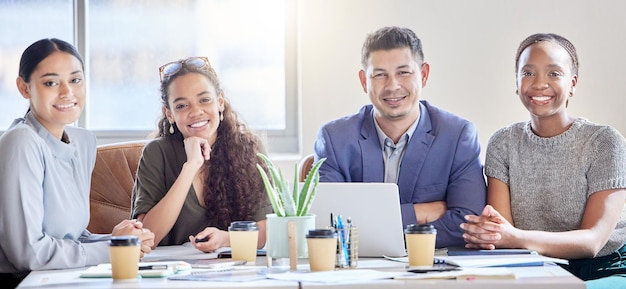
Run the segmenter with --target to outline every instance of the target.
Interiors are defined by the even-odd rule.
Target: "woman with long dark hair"
[[[159,123],[157,138],[146,145],[141,158],[133,191],[132,215],[141,221],[155,233],[155,244],[164,245],[182,244],[189,241],[202,251],[213,251],[218,248],[230,246],[227,228],[231,221],[251,220],[256,221],[259,228],[258,248],[262,248],[265,243],[265,215],[272,212],[261,178],[255,165],[261,162],[256,153],[263,152],[262,143],[258,136],[251,132],[232,108],[222,89],[217,75],[205,57],[193,57],[166,64],[160,68],[162,109],[163,114]],[[203,238],[209,241],[195,242]]]
[[[23,52],[16,82],[19,93],[30,102],[29,110],[23,118],[16,119],[11,126],[0,138],[0,278],[4,286],[15,287],[28,272],[34,270],[75,268],[109,262],[108,239],[110,235],[91,234],[86,228],[90,218],[89,200],[91,177],[96,157],[96,140],[94,135],[87,130],[70,125],[78,119],[83,109],[86,95],[83,59],[71,44],[57,39],[43,39],[34,43]],[[154,235],[135,220],[124,220],[113,229],[112,235],[137,235],[142,242],[142,252],[150,252]]]

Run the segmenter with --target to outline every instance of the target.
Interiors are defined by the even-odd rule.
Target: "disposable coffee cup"
[[[308,249],[308,256],[310,268],[311,271],[330,271],[334,270],[335,264],[335,258],[337,250],[337,235],[335,231],[330,229],[318,229],[314,230],[309,230],[309,232],[306,236]]]
[[[409,266],[433,266],[436,236],[436,229],[431,225],[409,224],[404,231],[409,261]]]
[[[112,272],[112,278],[115,280],[136,280],[138,275],[138,268],[140,256],[140,242],[136,236],[112,236],[109,242],[109,246],[110,260]]]
[[[229,234],[231,251],[233,260],[244,260],[251,263],[256,263],[258,236],[258,228],[256,222],[252,221],[234,221],[229,227]]]

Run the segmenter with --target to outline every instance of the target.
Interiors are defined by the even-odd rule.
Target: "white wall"
[[[626,135],[626,70],[626,18],[623,14],[626,9],[626,0],[536,0],[514,1],[490,0],[434,0],[430,1],[398,0],[298,0],[299,42],[299,66],[303,154],[311,153],[318,128],[327,121],[355,112],[364,104],[369,102],[358,81],[358,72],[360,68],[360,50],[366,34],[384,26],[404,26],[413,29],[422,40],[425,58],[430,63],[431,73],[424,92],[425,98],[437,105],[472,121],[477,125],[484,156],[488,139],[495,130],[511,123],[528,119],[529,115],[515,94],[514,56],[519,43],[530,34],[541,32],[557,33],[569,39],[577,47],[580,63],[578,88],[569,105],[569,113],[574,116],[583,116],[597,123],[610,124]],[[294,168],[290,163],[287,173]]]

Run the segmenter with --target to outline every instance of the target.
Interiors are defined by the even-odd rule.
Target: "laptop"
[[[358,227],[358,257],[406,256],[398,188],[395,183],[322,183],[318,184],[315,197],[309,212],[316,215],[316,228],[325,228],[330,227],[331,213],[336,217],[341,214],[345,224],[349,216],[353,225]]]

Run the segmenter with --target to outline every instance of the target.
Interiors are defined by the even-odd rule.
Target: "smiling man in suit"
[[[371,103],[362,107],[359,112],[327,123],[320,130],[314,146],[316,159],[327,158],[319,170],[321,181],[330,182],[392,182],[398,184],[404,228],[410,223],[431,224],[437,229],[437,247],[461,246],[465,243],[462,237],[463,231],[460,227],[465,215],[480,213],[486,202],[486,188],[480,158],[480,146],[475,126],[470,122],[434,106],[420,98],[429,75],[430,65],[425,62],[420,39],[409,28],[385,27],[367,36],[362,51],[362,69],[358,74],[364,92],[369,95]]]

